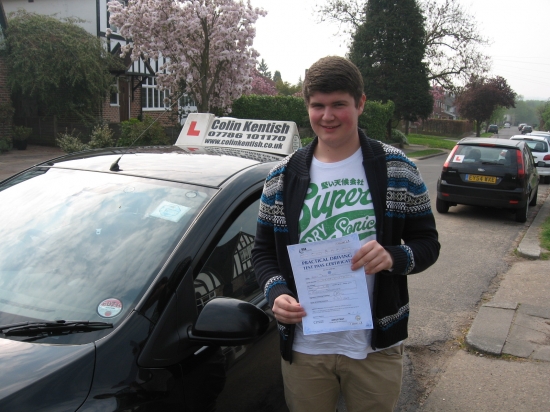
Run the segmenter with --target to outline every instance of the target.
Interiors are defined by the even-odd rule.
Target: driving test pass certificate
[[[373,328],[366,276],[362,268],[355,271],[351,271],[351,259],[361,245],[357,233],[343,237],[321,241],[287,246],[297,288],[300,303],[307,315],[302,319],[303,329],[305,335]]]

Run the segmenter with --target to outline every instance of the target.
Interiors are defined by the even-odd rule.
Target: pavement
[[[550,260],[541,259],[543,251],[540,246],[539,237],[541,224],[550,216],[550,197],[548,191],[539,194],[539,202],[532,212],[537,214],[516,247],[518,257],[503,275],[497,290],[488,302],[481,305],[465,338],[465,347],[453,355],[437,375],[433,386],[423,402],[415,410],[428,412],[455,411],[550,411],[550,272]],[[13,150],[0,154],[0,181],[26,168],[64,154],[59,148],[29,145],[26,151]],[[404,151],[410,153],[426,147],[410,145]]]

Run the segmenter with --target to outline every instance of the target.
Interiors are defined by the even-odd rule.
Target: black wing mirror
[[[254,340],[262,335],[267,329],[270,321],[268,316],[261,309],[250,303],[231,298],[218,297],[208,301],[199,315],[196,323],[187,330],[188,336],[191,341],[205,345],[233,346],[251,343]]]

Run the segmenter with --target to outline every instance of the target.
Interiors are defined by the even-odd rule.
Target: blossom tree
[[[252,48],[255,31],[254,24],[260,16],[266,16],[265,10],[251,7],[250,0],[245,3],[235,0],[129,0],[126,6],[117,1],[108,2],[111,23],[119,28],[119,34],[131,41],[122,48],[122,55],[130,53],[133,61],[140,58],[157,60],[162,56],[166,60],[156,73],[159,87],[166,90],[177,91],[185,91],[194,98],[199,112],[207,112],[213,109],[230,110],[231,102],[251,89],[252,73],[255,68],[258,52]]]
[[[244,94],[267,95],[277,95],[278,93],[277,89],[274,82],[270,79],[260,74],[257,70],[253,70],[252,75],[252,81],[251,85],[252,87],[249,93]]]

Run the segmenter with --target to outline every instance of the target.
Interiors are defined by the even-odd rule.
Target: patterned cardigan
[[[392,271],[383,271],[375,274],[372,345],[373,349],[388,347],[406,338],[409,312],[409,301],[406,275],[423,271],[437,260],[440,247],[427,189],[415,164],[408,159],[401,150],[369,138],[359,129],[361,149],[364,157],[363,163],[375,210],[377,240],[392,255],[394,263]],[[311,144],[285,158],[272,169],[266,179],[260,205],[256,236],[252,256],[256,277],[271,307],[278,296],[287,294],[298,298],[286,245],[299,243],[299,217],[310,180],[309,172],[314,150],[318,142],[317,137]],[[281,356],[291,362],[294,325],[279,324]]]

